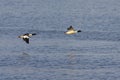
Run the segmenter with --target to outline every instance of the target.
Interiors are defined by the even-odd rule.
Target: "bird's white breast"
[[[72,31],[67,31],[66,34],[74,34],[78,32],[76,31],[74,31],[70,30]]]

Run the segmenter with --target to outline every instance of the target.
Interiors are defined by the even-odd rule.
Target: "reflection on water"
[[[30,55],[28,53],[24,53],[24,51],[19,57],[21,62],[27,64],[27,61],[28,63],[30,59]]]

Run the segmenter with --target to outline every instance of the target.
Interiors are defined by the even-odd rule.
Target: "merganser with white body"
[[[67,32],[66,30],[65,34],[70,34],[68,35],[72,34],[75,34],[79,32],[81,32],[81,30],[74,30],[74,29],[71,25],[68,29],[67,27]]]
[[[29,38],[34,35],[36,35],[36,33],[30,34],[31,33],[28,33],[24,34],[20,36],[18,36],[18,37],[23,39],[28,45],[29,43]]]

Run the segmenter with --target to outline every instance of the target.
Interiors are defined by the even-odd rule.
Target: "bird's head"
[[[79,32],[83,32],[80,30],[76,31]]]

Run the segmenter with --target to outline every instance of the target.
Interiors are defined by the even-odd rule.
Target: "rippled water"
[[[120,18],[119,9],[120,5],[119,1],[111,0],[99,0],[101,1],[91,0],[86,1],[84,0],[51,0],[53,1],[45,0],[6,0],[0,0],[0,39],[0,76],[0,80],[119,80],[120,78],[120,32]],[[30,38],[30,44],[26,44],[23,40],[18,38],[19,35],[30,32],[28,33],[37,33],[37,35]],[[71,35],[65,35],[64,33],[69,25],[73,25],[76,30],[81,28],[82,32],[77,34]]]

